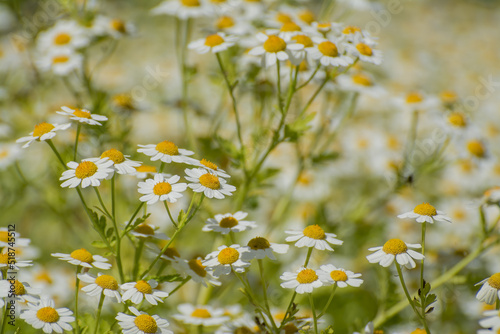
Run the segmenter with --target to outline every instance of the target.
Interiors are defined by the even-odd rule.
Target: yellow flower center
[[[423,329],[418,328],[412,332],[410,333],[413,334],[426,334],[427,332]]]
[[[180,257],[180,255],[178,251],[177,251],[175,247],[169,247],[162,253],[166,256],[170,258]]]
[[[318,45],[318,50],[324,55],[330,57],[337,57],[338,55],[338,51],[337,46],[333,43],[329,41],[324,41],[326,42],[323,42]]]
[[[143,280],[139,280],[135,285],[135,288],[140,292],[144,294],[150,294],[154,291],[153,290],[150,284]]]
[[[7,231],[0,231],[0,242],[6,242],[4,243],[8,242],[9,234]]]
[[[497,273],[493,275],[487,281],[490,286],[498,290],[500,290],[500,273]]]
[[[231,228],[238,225],[238,220],[233,217],[225,217],[219,222],[219,226],[223,228]]]
[[[265,249],[266,249],[270,248],[270,244],[268,240],[262,237],[255,237],[248,242],[247,246],[254,250]]]
[[[421,204],[416,206],[413,211],[417,214],[427,216],[433,216],[437,215],[437,211],[434,206],[433,206],[428,203],[423,203]]]
[[[83,248],[79,249],[72,252],[70,254],[71,257],[82,262],[90,264],[93,262],[93,258],[92,254],[85,249]]]
[[[113,102],[120,107],[127,109],[135,109],[134,102],[132,96],[129,94],[124,93],[122,94],[118,94],[113,96]]]
[[[402,240],[398,239],[390,239],[385,243],[383,247],[383,251],[388,254],[392,254],[394,255],[401,254],[406,252],[408,248],[407,246]]]
[[[204,277],[208,274],[207,273],[205,269],[205,266],[203,266],[201,260],[199,259],[192,259],[188,261],[188,265],[190,269],[196,273],[198,275],[202,277]]]
[[[311,283],[317,280],[319,278],[318,277],[315,271],[311,269],[304,269],[298,273],[296,280],[301,284],[306,284]]]
[[[457,98],[458,98],[456,93],[448,90],[449,91],[445,91],[441,92],[440,97],[443,102],[448,103],[452,103],[456,102]]]
[[[461,113],[457,112],[453,112],[448,116],[448,120],[453,126],[460,127],[465,127],[467,124],[465,116]]]
[[[157,183],[153,188],[153,192],[154,194],[159,196],[168,194],[169,193],[173,190],[172,189],[171,185],[167,182],[159,182],[161,183]]]
[[[224,39],[218,34],[214,34],[207,37],[206,36],[205,43],[204,43],[206,46],[213,47],[220,45],[224,43]]]
[[[155,173],[157,172],[156,167],[148,165],[142,165],[138,167],[136,167],[136,171],[140,173]]]
[[[220,182],[217,176],[213,175],[209,173],[208,173],[201,175],[199,178],[200,184],[208,188],[215,190],[220,189]]]
[[[485,149],[481,141],[477,140],[472,140],[467,143],[467,150],[473,155],[479,158],[481,158],[485,156]]]
[[[200,163],[208,168],[215,170],[219,169],[218,168],[218,166],[210,161],[205,159],[202,159],[200,162]]]
[[[117,280],[113,277],[109,275],[102,275],[98,277],[97,277],[95,281],[95,283],[99,286],[104,289],[113,290],[117,290],[118,288],[118,284]]]
[[[292,22],[292,18],[287,14],[280,12],[278,13],[277,13],[275,17],[276,21],[285,24],[283,23]]]
[[[206,309],[195,309],[191,314],[192,317],[201,318],[210,318],[211,316],[210,312]]]
[[[52,284],[53,282],[52,278],[50,276],[49,272],[45,271],[42,271],[35,276],[35,280],[45,282],[49,284]]]
[[[126,33],[126,27],[125,23],[121,20],[117,19],[113,19],[110,23],[110,25],[112,29],[121,33],[124,34]]]
[[[284,23],[280,30],[280,31],[285,32],[301,31],[301,27],[292,21],[291,21],[289,22]]]
[[[196,7],[200,6],[200,4],[199,0],[181,0],[181,4],[184,6],[189,7]]]
[[[331,27],[331,24],[329,23],[319,23],[317,26],[317,28],[318,30],[326,32],[326,31],[330,31]]]
[[[366,86],[371,86],[372,84],[371,79],[366,75],[359,73],[358,74],[354,74],[352,77],[352,81],[357,84],[359,85]]]
[[[152,316],[145,314],[141,314],[135,318],[134,323],[140,331],[144,332],[145,333],[156,333],[158,329],[158,327],[156,321]]]
[[[69,34],[63,33],[61,33],[54,37],[54,43],[57,45],[63,45],[67,44],[71,41],[71,37]]]
[[[263,47],[266,52],[273,53],[275,53],[286,50],[286,42],[281,38],[277,36],[273,35],[272,35],[268,37],[268,39],[264,42]]]
[[[26,292],[25,288],[23,284],[17,280],[15,280],[14,285],[14,291],[15,295],[20,296],[24,295]]]
[[[80,179],[83,179],[92,176],[97,172],[98,168],[96,164],[90,161],[82,161],[78,166],[75,171],[75,176]]]
[[[344,28],[342,32],[344,34],[355,34],[357,32],[361,32],[361,29],[359,27],[355,26],[348,26]]]
[[[239,253],[236,249],[229,247],[227,247],[220,251],[218,257],[218,261],[223,265],[231,264],[235,262],[239,259],[240,254]]]
[[[53,65],[54,64],[64,63],[68,62],[69,58],[68,56],[56,56],[52,58]]]
[[[423,101],[423,98],[421,94],[414,92],[409,94],[408,94],[406,98],[406,102],[409,103],[418,103]]]
[[[314,13],[308,10],[302,10],[298,15],[299,19],[308,24],[309,25],[315,21],[316,20],[315,17]]]
[[[79,109],[75,109],[75,111],[73,113],[74,116],[82,118],[90,119],[91,117],[91,113],[87,111]]]
[[[358,43],[356,46],[356,48],[360,54],[364,55],[365,56],[371,56],[373,55],[373,51],[371,47],[366,44],[362,43]]]
[[[315,224],[316,225],[311,225],[306,227],[303,231],[304,236],[314,239],[321,240],[325,238],[325,236],[326,236],[324,231],[319,225]]]
[[[154,229],[150,226],[146,224],[140,224],[133,230],[136,232],[141,234],[150,235],[154,235]]]
[[[292,323],[289,323],[283,327],[284,334],[294,334],[298,332],[299,330],[296,325]]]
[[[156,150],[161,153],[173,156],[174,155],[179,155],[178,147],[172,142],[168,141],[164,141],[159,143],[156,145]]]
[[[49,123],[43,122],[34,126],[33,137],[39,137],[45,134],[50,132],[53,128],[54,130],[54,125],[53,125]]]
[[[235,329],[233,333],[236,334],[253,334],[254,332],[252,330],[245,326],[241,327],[239,327]]]
[[[313,42],[310,37],[309,37],[305,35],[297,35],[292,37],[292,40],[296,42],[297,43],[304,45],[305,48],[314,46],[313,45]]]
[[[227,16],[221,16],[217,21],[215,25],[217,28],[221,30],[229,28],[234,26],[235,24],[234,20],[231,17]]]
[[[125,161],[125,158],[123,154],[119,151],[115,149],[110,149],[101,154],[101,158],[106,158],[106,157],[113,161],[115,164],[119,164]]]
[[[58,313],[54,308],[50,307],[43,307],[37,311],[36,316],[40,321],[47,323],[53,323],[58,321],[60,317]]]
[[[7,264],[7,263],[9,259],[9,258],[7,253],[3,253],[5,254],[0,254],[0,264]],[[12,260],[11,258],[10,260]]]
[[[345,272],[341,270],[334,270],[330,272],[330,276],[333,280],[337,282],[338,281],[342,281],[344,282],[348,280],[348,278]]]

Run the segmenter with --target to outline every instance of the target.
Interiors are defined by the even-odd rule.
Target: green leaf
[[[312,157],[312,163],[315,164],[319,164],[329,162],[337,159],[340,155],[338,152],[325,152],[318,155]]]
[[[305,132],[310,128],[309,123],[315,118],[316,114],[315,112],[309,114],[301,116],[291,123],[285,125],[285,137],[291,141],[295,141]]]
[[[101,249],[107,248],[107,245],[102,241],[93,241],[91,244],[93,247]]]
[[[159,283],[166,282],[176,282],[183,281],[184,279],[183,277],[177,274],[173,275],[169,275],[155,276],[149,277],[155,280]]]

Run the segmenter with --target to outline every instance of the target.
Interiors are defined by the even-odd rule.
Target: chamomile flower
[[[143,165],[145,164],[142,165],[135,168],[136,170],[135,176],[140,179],[144,179],[153,174],[153,175],[157,173],[157,169],[155,166],[147,165]],[[170,177],[171,175],[167,176]]]
[[[342,90],[359,92],[360,93],[369,95],[374,97],[379,96],[384,93],[384,89],[374,83],[373,79],[368,74],[359,72],[358,73],[339,75],[336,80]]]
[[[214,163],[208,160],[204,159],[202,159],[194,165],[205,169],[212,173],[224,178],[230,178],[230,175],[225,171],[221,169]]]
[[[190,18],[206,16],[208,14],[207,8],[203,4],[201,0],[168,0],[159,4],[159,5],[152,9],[152,14],[157,15],[165,14],[178,17],[183,20]]]
[[[206,222],[202,229],[204,231],[210,231],[219,232],[222,234],[227,234],[230,232],[240,232],[254,228],[258,225],[254,222],[242,220],[249,214],[243,211],[239,211],[234,214],[229,213],[223,214],[218,214],[213,218],[209,218]]]
[[[16,279],[14,280],[0,280],[0,298],[8,297],[11,293],[13,291],[16,300],[22,303],[30,302],[31,303],[35,303],[39,301],[39,297],[42,291],[40,289],[36,289],[32,288],[29,284],[25,282],[21,282]]]
[[[73,251],[69,254],[59,253],[51,253],[52,256],[60,259],[69,263],[77,266],[81,266],[87,268],[91,268],[93,267],[101,269],[106,270],[111,268],[111,264],[107,263],[108,259],[98,255],[93,255],[85,249],[81,248]]]
[[[194,282],[203,284],[206,288],[208,284],[212,285],[219,286],[222,284],[213,276],[212,270],[207,270],[205,265],[203,265],[201,258],[196,258],[188,260],[177,258],[171,265],[179,272],[183,273],[191,278]]]
[[[60,76],[64,76],[69,74],[82,68],[83,59],[82,55],[77,53],[73,50],[68,48],[61,48],[59,49],[55,49],[50,51],[46,54],[40,57],[36,62],[38,68],[43,71],[51,71],[55,74]]]
[[[137,145],[140,147],[137,151],[151,157],[151,161],[155,161],[159,160],[165,163],[169,163],[173,162],[180,163],[193,164],[194,159],[188,157],[194,154],[194,152],[187,150],[178,148],[173,142],[169,141],[164,141],[154,145],[155,144],[141,145]]]
[[[284,61],[289,59],[289,52],[292,50],[298,50],[304,47],[296,43],[296,44],[287,45],[284,39],[278,36],[274,35],[269,36],[259,32],[256,36],[257,40],[263,44],[251,49],[248,53],[249,55],[258,56],[263,56],[263,66],[268,67],[273,66],[278,61]]]
[[[18,260],[17,257],[13,257],[8,253],[8,249],[9,248],[5,247],[4,248],[0,254],[0,269],[4,269],[6,268],[10,270],[19,270],[19,268],[28,267],[33,265],[33,262],[30,260]]]
[[[352,44],[348,44],[346,45],[348,53],[364,62],[371,63],[375,65],[381,65],[383,58],[382,51],[374,49],[376,43],[373,43],[361,38],[356,38]]]
[[[215,175],[211,173],[204,169],[198,168],[194,168],[192,169],[185,169],[186,176],[185,179],[193,183],[187,185],[195,192],[203,192],[206,197],[211,198],[223,199],[226,196],[231,196],[236,189],[234,186],[227,184],[226,180]]]
[[[91,29],[94,34],[100,36],[107,35],[117,39],[121,38],[125,36],[133,34],[136,28],[130,23],[124,21],[120,19],[107,17],[100,15],[95,18]]]
[[[338,287],[343,288],[349,286],[355,287],[359,287],[363,282],[363,280],[359,278],[361,274],[346,270],[342,268],[338,268],[331,264],[322,265],[317,273],[324,286],[336,284]]]
[[[208,305],[196,306],[189,304],[182,304],[178,306],[179,314],[173,315],[173,318],[187,324],[207,326],[216,326],[220,325],[231,319],[223,314],[225,313],[224,309],[216,308],[212,307]]]
[[[318,225],[311,225],[306,227],[303,231],[285,231],[286,234],[290,234],[292,236],[287,237],[285,241],[290,242],[296,241],[295,246],[300,248],[303,247],[313,247],[319,250],[325,250],[334,251],[329,245],[342,245],[343,241],[336,239],[336,235],[332,233],[327,233]]]
[[[487,328],[491,328],[495,330],[493,333],[498,333],[497,330],[498,330],[500,329],[500,312],[497,310],[488,310],[490,311],[486,311],[482,314],[486,317],[485,318],[480,320],[479,323],[482,327]],[[491,332],[485,330],[481,330],[477,332],[479,333],[478,334],[490,333]]]
[[[28,303],[28,309],[21,312],[20,318],[37,330],[43,330],[43,332],[48,334],[53,332],[60,333],[64,331],[72,331],[72,326],[68,323],[74,322],[75,318],[72,316],[73,312],[67,308],[55,308],[55,304],[53,300],[45,298],[42,298],[38,304]]]
[[[75,120],[81,123],[92,125],[103,125],[99,122],[103,121],[107,121],[109,119],[105,116],[97,114],[93,114],[89,111],[85,109],[71,108],[65,106],[61,106],[62,111],[57,111],[56,113],[67,116],[70,116],[70,120]]]
[[[340,32],[341,36],[342,39],[349,42],[353,42],[355,39],[363,37],[363,31],[357,26],[349,25],[342,27]]]
[[[466,150],[470,157],[474,159],[479,160],[487,158],[489,154],[486,146],[483,140],[475,139],[471,139],[466,142]]]
[[[36,125],[35,126],[33,131],[28,136],[17,139],[16,142],[20,143],[27,142],[23,146],[23,148],[27,148],[32,142],[37,141],[44,141],[52,138],[56,136],[56,131],[60,130],[64,130],[68,129],[71,125],[70,123],[62,124],[60,125],[43,122]]]
[[[106,158],[102,159],[96,158],[83,159],[80,163],[72,161],[67,163],[69,169],[63,172],[59,180],[64,181],[61,185],[61,187],[65,187],[74,188],[80,185],[83,189],[91,185],[91,186],[95,187],[100,185],[100,180],[106,179],[114,170],[110,167],[113,165],[113,161]]]
[[[276,260],[274,253],[286,254],[289,248],[289,245],[283,244],[270,243],[266,238],[260,237],[255,237],[248,242],[246,247],[243,247],[245,250],[243,257],[244,260],[249,261],[253,259],[263,259],[267,257],[272,260]]]
[[[321,65],[326,67],[331,66],[337,67],[342,66],[346,67],[354,62],[352,58],[348,56],[343,54],[344,50],[341,42],[339,42],[318,37],[314,37],[313,40],[316,44],[314,47],[308,48],[308,52],[312,59],[318,60]]]
[[[122,297],[123,301],[129,300],[135,304],[140,304],[144,299],[152,305],[158,305],[158,302],[163,303],[162,298],[168,297],[169,293],[159,290],[154,289],[158,286],[158,282],[152,279],[148,281],[141,280],[136,282],[123,283],[120,287],[123,291]]]
[[[112,276],[99,273],[97,277],[94,277],[86,273],[87,274],[78,274],[78,277],[82,282],[89,283],[89,284],[81,289],[85,292],[90,296],[100,296],[103,292],[104,295],[115,299],[119,303],[123,302],[121,296],[119,292],[119,285],[117,280]]]
[[[284,22],[280,29],[270,29],[266,31],[267,34],[272,35],[276,35],[281,38],[286,42],[289,42],[293,36],[297,35],[302,33],[302,29],[301,26],[292,21]]]
[[[484,203],[490,205],[500,205],[500,186],[495,186],[486,190],[483,195],[482,203]],[[1,243],[0,241],[0,245],[1,247]]]
[[[296,273],[288,272],[284,272],[279,278],[284,281],[280,286],[284,288],[294,289],[297,293],[301,294],[308,293],[312,293],[313,289],[321,287],[323,284],[315,270],[307,268],[300,268]]]
[[[451,222],[451,218],[445,216],[444,212],[436,210],[436,208],[428,203],[423,203],[416,206],[413,211],[408,212],[398,215],[398,218],[406,218],[413,219],[415,218],[417,222],[422,223],[426,222],[430,223],[434,223],[436,221]]]
[[[429,96],[418,91],[410,92],[404,96],[397,97],[394,101],[396,106],[408,112],[417,111],[423,111],[428,110],[434,107],[438,104],[438,100],[434,96]]]
[[[173,334],[174,332],[168,329],[170,323],[166,320],[161,318],[157,315],[150,316],[147,313],[138,311],[135,307],[129,307],[128,309],[134,315],[128,315],[119,311],[118,315],[114,318],[118,321],[118,325],[123,329],[123,333],[130,334]]]
[[[303,47],[299,48],[294,47],[290,54],[290,60],[292,64],[297,66],[301,64],[305,60],[306,60],[308,49],[314,47],[314,43],[310,37],[304,34],[296,34],[290,38],[288,43],[293,44],[299,44]]]
[[[229,275],[232,269],[233,270],[238,273],[244,272],[246,267],[247,267],[251,264],[242,259],[242,254],[244,253],[245,249],[236,244],[235,244],[228,247],[224,245],[218,247],[218,251],[215,251],[207,255],[205,260],[201,262],[205,266],[210,270],[213,270],[213,275],[218,278],[222,275]]]
[[[194,50],[200,54],[204,54],[208,52],[217,53],[224,51],[233,46],[238,38],[228,35],[227,34],[220,32],[210,35],[205,38],[194,41],[189,44],[187,48]]]
[[[416,264],[414,260],[421,260],[425,257],[423,255],[409,248],[420,249],[422,245],[418,244],[408,244],[399,239],[390,239],[382,246],[369,248],[369,251],[376,251],[365,258],[371,263],[378,263],[384,267],[390,266],[394,262],[394,258],[401,265],[405,266],[409,269],[415,268]]]
[[[109,160],[113,162],[112,168],[119,174],[136,174],[136,168],[142,164],[137,161],[133,161],[128,159],[129,155],[125,155],[121,152],[115,149],[109,149],[101,154],[101,159],[105,158],[109,158]]]
[[[27,238],[22,238],[20,237],[20,233],[13,231],[9,231],[7,227],[0,227],[0,248],[9,246],[9,242],[12,246],[12,243],[15,239],[15,246],[18,247],[26,247],[30,245],[31,240]]]
[[[500,298],[500,273],[496,273],[490,277],[483,280],[476,284],[476,286],[482,284],[481,288],[476,295],[476,299],[477,299],[490,305],[492,305],[496,302],[497,298]]]
[[[176,175],[169,178],[165,178],[163,174],[156,174],[153,179],[148,179],[144,182],[139,182],[138,185],[139,189],[138,190],[139,193],[144,194],[144,196],[140,197],[140,201],[145,202],[149,205],[154,204],[159,201],[167,201],[171,203],[175,203],[180,198],[184,195],[180,194],[187,189],[187,183],[177,183],[181,177]]]
[[[128,232],[138,238],[146,239],[150,239],[169,240],[169,238],[163,233],[158,231],[158,227],[151,225],[143,223],[136,226],[132,231]],[[128,222],[125,223],[128,224]]]
[[[83,27],[79,25],[77,21],[63,20],[57,22],[53,27],[39,35],[37,41],[37,48],[42,51],[60,48],[66,48],[77,49],[86,46],[89,42],[89,38],[88,34]]]

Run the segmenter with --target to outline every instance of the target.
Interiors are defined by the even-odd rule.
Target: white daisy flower
[[[98,255],[93,255],[85,249],[81,248],[73,251],[69,254],[59,253],[52,253],[51,256],[58,258],[69,263],[77,266],[81,266],[89,269],[93,267],[105,270],[111,269],[111,264],[107,263],[108,259]]]
[[[13,241],[15,241],[15,246],[18,247],[26,247],[30,245],[31,240],[27,238],[22,238],[20,237],[20,233],[13,231],[9,231],[7,227],[0,227],[0,248],[7,247],[8,247],[10,242],[12,244]]]
[[[16,301],[23,303],[29,302],[32,303],[36,303],[39,301],[42,290],[33,288],[26,282],[21,282],[16,279],[14,281],[10,280],[0,280],[0,298],[4,298],[10,296],[13,290]]]
[[[362,30],[358,26],[348,25],[341,29],[341,39],[349,42],[353,42],[356,39],[362,38],[364,35]]]
[[[500,298],[500,273],[496,273],[490,277],[483,280],[476,284],[476,286],[482,284],[481,288],[476,295],[476,299],[477,299],[490,305],[492,305],[496,302],[497,298]]]
[[[398,97],[394,99],[394,102],[397,107],[408,112],[411,112],[416,110],[423,111],[428,110],[437,106],[439,101],[435,97],[424,94],[420,92],[415,91],[409,93],[404,96]]]
[[[486,311],[482,314],[486,317],[485,318],[480,320],[479,323],[481,327],[494,329],[493,333],[497,333],[500,328],[500,312],[497,310],[488,310],[490,311]],[[477,334],[490,333],[490,331],[488,330],[480,330]]]
[[[140,166],[141,162],[129,160],[128,157],[131,157],[128,155],[123,155],[123,153],[115,149],[109,149],[101,154],[101,159],[105,158],[109,158],[109,160],[113,162],[113,167],[115,171],[119,174],[136,174],[136,168]]]
[[[46,72],[51,71],[57,75],[64,76],[69,74],[82,68],[83,59],[82,55],[75,52],[71,49],[67,48],[59,48],[51,50],[46,54],[41,56],[36,62],[37,67],[41,70]]]
[[[302,46],[299,48],[292,47],[295,49],[290,52],[290,60],[292,64],[297,66],[301,64],[307,57],[308,49],[314,47],[314,43],[310,37],[304,34],[297,34],[290,38],[289,42],[291,45],[295,44],[299,44]]]
[[[62,115],[70,116],[70,119],[75,120],[81,123],[85,123],[91,125],[102,125],[99,121],[106,121],[109,119],[105,116],[96,114],[93,114],[89,111],[85,109],[71,108],[65,106],[61,106],[62,111],[55,112]]]
[[[234,186],[227,184],[226,180],[215,175],[211,173],[204,169],[198,168],[194,168],[192,169],[185,169],[185,172],[188,176],[185,177],[186,180],[193,182],[187,185],[195,192],[203,192],[206,197],[211,198],[223,199],[225,196],[231,196],[236,189]]]
[[[319,35],[326,36],[328,33],[333,32],[337,32],[340,28],[340,24],[332,22],[320,22],[316,21],[311,23],[311,26],[306,29],[310,34],[316,35],[321,34]]]
[[[281,287],[290,289],[294,289],[297,293],[301,294],[308,293],[312,293],[314,288],[318,288],[324,285],[323,284],[315,270],[307,268],[300,268],[296,273],[288,272],[284,272],[279,278],[284,281],[281,285]]]
[[[169,240],[170,238],[164,233],[158,231],[159,227],[152,225],[144,223],[137,225],[132,231],[128,232],[138,238],[147,239]],[[126,226],[129,222],[125,222]]]
[[[329,245],[342,245],[343,241],[336,239],[336,235],[332,233],[327,233],[318,225],[311,225],[306,227],[303,231],[285,231],[286,234],[290,234],[291,236],[286,238],[287,243],[288,242],[298,241],[294,245],[299,248],[304,247],[313,247],[319,250],[325,250],[333,251],[333,248]]]
[[[137,151],[151,157],[151,161],[155,161],[159,160],[165,163],[169,163],[174,162],[179,163],[194,164],[194,159],[187,157],[194,154],[194,152],[187,150],[178,148],[173,142],[168,141],[164,141],[154,145],[155,144],[141,145],[137,145],[140,147]]]
[[[436,208],[428,203],[423,203],[416,206],[413,211],[408,212],[401,214],[396,217],[401,218],[406,218],[413,219],[415,218],[417,222],[422,223],[426,222],[430,223],[434,223],[436,221],[440,221],[447,222],[451,223],[451,218],[445,216],[444,212],[436,210]]]
[[[230,175],[225,171],[221,169],[214,163],[208,160],[204,159],[195,162],[194,165],[205,169],[212,173],[224,178],[230,178]]]
[[[85,188],[91,185],[91,186],[95,187],[100,185],[100,181],[107,178],[109,174],[113,173],[115,171],[110,167],[113,165],[113,161],[106,158],[102,159],[96,158],[90,158],[88,159],[84,159],[79,163],[72,161],[67,163],[67,167],[71,168],[63,172],[60,181],[64,181],[61,185],[61,187],[65,187],[74,188],[81,184],[81,188]]]
[[[32,260],[24,260],[22,261],[17,259],[17,256],[13,257],[8,253],[8,247],[4,247],[2,251],[4,252],[0,254],[0,269],[2,269],[6,268],[9,270],[19,270],[19,268],[28,267],[33,265],[33,264]]]
[[[218,251],[215,251],[207,255],[205,259],[202,263],[209,270],[213,270],[213,275],[218,278],[222,275],[229,275],[232,269],[233,270],[238,273],[244,272],[246,267],[250,266],[250,263],[242,259],[242,254],[246,250],[236,244],[234,244],[229,247],[223,245],[218,247]]]
[[[500,205],[500,186],[495,186],[490,188],[484,192],[482,202],[491,205]]]
[[[100,296],[102,292],[106,296],[111,298],[115,298],[118,303],[122,302],[121,296],[118,290],[119,286],[118,281],[114,277],[110,275],[106,275],[99,273],[97,277],[94,277],[86,273],[87,274],[78,274],[78,278],[83,282],[90,284],[82,288],[82,291],[86,292],[90,296]]]
[[[256,38],[263,44],[252,49],[248,53],[249,55],[258,56],[263,56],[263,67],[269,67],[273,65],[278,61],[284,61],[289,59],[289,52],[293,50],[298,50],[302,48],[302,46],[296,43],[296,44],[287,45],[284,39],[275,35],[268,35],[261,33],[257,33]]]
[[[157,15],[165,14],[175,16],[183,20],[190,18],[206,16],[210,11],[203,4],[200,0],[169,0],[161,3],[151,10],[152,14]]]
[[[53,333],[51,332],[61,333],[64,331],[72,331],[72,326],[68,323],[74,322],[75,318],[72,316],[73,312],[67,308],[55,308],[55,304],[53,300],[42,298],[38,304],[28,303],[28,309],[21,312],[20,317],[22,319],[36,329],[42,329],[44,333]]]
[[[382,51],[374,49],[375,43],[371,43],[361,38],[356,38],[353,42],[353,44],[347,44],[346,46],[348,53],[364,62],[371,63],[375,65],[379,65],[382,63],[383,57]]]
[[[135,176],[140,179],[144,179],[151,175],[152,174],[157,174],[157,169],[155,166],[147,165],[143,165],[145,164],[142,165],[135,168],[136,170]],[[168,177],[171,177],[171,175],[168,175]]]
[[[148,281],[141,280],[136,282],[131,282],[120,285],[120,288],[124,291],[122,295],[122,300],[125,301],[129,300],[135,304],[140,304],[144,299],[152,305],[158,305],[158,302],[163,303],[162,298],[168,297],[169,293],[159,290],[154,289],[158,286],[158,282],[152,279]]]
[[[194,50],[200,54],[204,54],[208,52],[217,53],[221,52],[226,50],[234,45],[237,39],[235,36],[231,36],[221,32],[210,35],[205,38],[194,41],[189,44],[187,48]]]
[[[337,41],[333,41],[327,40],[323,38],[317,37],[313,37],[313,41],[317,44],[313,47],[306,49],[313,60],[318,60],[321,65],[325,66],[332,66],[336,67],[343,66],[345,67],[350,65],[355,61],[350,57],[343,54],[343,45]]]
[[[190,276],[193,281],[197,283],[200,283],[206,287],[210,284],[211,285],[220,286],[221,284],[213,275],[212,271],[207,269],[202,263],[202,258],[197,258],[189,260],[178,258],[171,264],[178,272],[184,273],[186,276]]]
[[[268,240],[262,237],[255,237],[248,242],[247,246],[242,247],[245,251],[242,257],[245,261],[249,261],[253,259],[263,259],[267,257],[272,260],[276,260],[274,253],[286,254],[289,248],[289,245],[283,244],[270,243]]]
[[[134,315],[128,315],[119,311],[118,315],[114,318],[118,321],[118,325],[122,328],[123,333],[130,334],[174,334],[174,332],[168,329],[170,323],[166,320],[161,318],[157,315],[150,316],[147,313],[138,311],[135,307],[128,307],[129,311]]]
[[[23,146],[23,148],[27,148],[34,141],[44,141],[52,138],[56,136],[56,131],[60,130],[64,130],[68,129],[71,125],[70,123],[62,124],[60,125],[43,122],[34,126],[34,131],[29,134],[29,136],[23,137],[16,140],[17,143],[21,143],[26,142]]]
[[[145,202],[149,205],[154,204],[159,201],[167,201],[171,203],[175,203],[180,198],[184,195],[180,194],[187,189],[187,183],[177,183],[181,177],[176,175],[169,178],[165,178],[163,174],[156,174],[153,179],[148,179],[143,182],[138,182],[138,192],[145,195],[140,197],[140,201]]]
[[[325,286],[336,284],[338,287],[343,288],[349,286],[355,287],[359,287],[363,282],[363,280],[358,278],[362,276],[361,274],[346,270],[342,268],[338,268],[331,264],[321,266],[317,273],[320,279]]]
[[[365,73],[357,73],[349,74],[345,74],[337,76],[336,80],[340,88],[345,91],[352,91],[360,93],[369,95],[374,97],[381,96],[385,92],[383,88],[378,85],[376,85],[371,77]]]
[[[370,248],[369,251],[375,251],[375,253],[371,254],[366,257],[370,263],[379,263],[382,267],[387,267],[391,265],[395,259],[400,265],[404,265],[409,269],[415,268],[416,264],[414,260],[421,260],[425,257],[423,255],[409,248],[420,249],[422,245],[418,244],[408,244],[399,239],[389,239],[383,246]]]
[[[232,231],[233,232],[240,232],[252,229],[257,227],[256,223],[252,221],[246,221],[242,220],[249,214],[243,211],[239,211],[234,214],[229,213],[223,214],[218,214],[213,218],[209,218],[205,223],[202,229],[204,231],[210,231],[219,232],[222,234],[227,234]]]
[[[108,35],[116,39],[119,39],[125,36],[133,34],[135,32],[135,28],[132,24],[119,19],[99,15],[95,18],[91,29],[94,34],[98,36]]]
[[[4,170],[11,165],[19,158],[21,154],[21,150],[17,144],[10,144],[0,143],[0,170]]]
[[[229,317],[224,315],[225,311],[224,309],[216,308],[207,305],[197,306],[185,303],[178,306],[178,310],[180,311],[180,314],[173,315],[173,318],[187,324],[207,326],[217,326],[222,324],[231,319]]]
[[[84,47],[89,43],[89,37],[86,29],[78,24],[78,22],[70,20],[60,20],[53,27],[46,31],[39,34],[37,41],[37,48],[42,51],[51,50],[59,48],[65,48],[76,49]]]
[[[214,24],[216,30],[225,32],[225,33],[239,36],[244,35],[250,35],[254,29],[251,23],[243,17],[238,17],[226,15],[222,15],[216,20]]]
[[[266,31],[266,34],[271,35],[276,35],[281,38],[286,42],[289,42],[292,38],[294,36],[302,33],[302,29],[301,26],[292,21],[287,21],[289,22],[284,22],[280,29],[270,29]]]

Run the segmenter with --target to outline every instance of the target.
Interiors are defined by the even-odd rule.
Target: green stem
[[[121,283],[124,283],[125,279],[124,275],[122,262],[121,257],[121,240],[119,231],[116,220],[116,212],[115,189],[115,174],[111,179],[111,194],[112,204],[111,206],[112,220],[115,231],[116,239],[116,257],[117,265],[119,272]]]
[[[76,270],[75,289],[75,330],[76,334],[80,333],[79,322],[78,324],[79,319],[78,310],[79,288],[79,286],[80,280],[78,276],[78,275],[82,266],[77,266]]]
[[[267,286],[264,273],[263,263],[262,259],[258,259],[258,262],[261,279],[261,285],[262,283],[264,301],[267,313],[270,315],[270,319],[273,329],[277,329],[277,327],[273,317],[272,318],[271,310],[269,304],[267,292]]]
[[[145,239],[143,238],[139,238],[139,240],[137,248],[135,250],[134,263],[133,276],[133,280],[136,281],[139,270],[139,266],[140,260],[144,246],[145,242]]]
[[[424,257],[421,261],[420,280],[420,285],[421,289],[424,289],[424,267],[425,255],[424,256],[425,250],[425,243],[426,227],[426,223],[425,220],[422,224],[422,245],[421,243],[422,249],[422,254]]]
[[[98,306],[96,317],[96,322],[94,332],[94,334],[97,334],[98,330],[100,317],[103,304],[105,296],[103,291],[101,294]]]
[[[304,265],[304,266],[306,269],[309,262],[313,249],[313,247],[309,247],[308,251]]]
[[[314,327],[314,333],[317,334],[318,334],[318,331],[317,318],[314,303],[312,295],[312,293],[309,293],[309,299],[311,307],[312,313],[313,313]]]
[[[303,88],[304,87],[313,79],[320,68],[321,66],[321,64],[318,64],[314,72],[313,73],[304,83],[297,87],[297,91]],[[298,65],[297,67],[299,67]]]
[[[278,106],[281,113],[284,114],[284,108],[282,103],[281,90],[281,85],[280,66],[280,62],[278,59],[276,63],[277,65],[277,92]]]
[[[60,162],[64,167],[66,170],[67,168],[67,167],[64,161],[59,153],[55,147],[51,139],[46,140],[46,141],[53,151]]]
[[[318,318],[321,318],[326,312],[332,301],[335,294],[337,288],[337,284],[334,284],[333,287],[332,292],[331,290],[330,296],[322,311],[318,316]]]
[[[3,317],[1,330],[0,334],[4,334],[5,333],[5,329],[7,321],[8,310],[7,307],[7,303],[5,303],[4,308],[4,313]]]
[[[310,98],[302,110],[299,115],[299,117],[303,115],[314,101],[326,84],[329,80],[330,79],[328,75],[326,75],[326,77],[318,88]]]
[[[282,322],[281,323],[279,329],[281,329],[287,324],[288,320],[288,315],[290,314],[293,303],[296,297],[297,293],[295,290],[290,301],[288,305],[286,310],[285,315]]]
[[[78,122],[77,130],[75,138],[74,150],[73,161],[76,161],[77,156],[77,152],[79,141],[79,137],[81,129],[81,124],[82,123]]]
[[[169,209],[168,204],[167,206],[167,201],[163,201],[165,207],[169,217],[172,223],[177,230],[178,227],[173,218]]]
[[[113,217],[109,212],[106,207],[103,201],[99,191],[97,187],[92,187],[94,190],[98,198],[99,203],[101,204],[102,208],[107,216],[108,216],[112,221]]]
[[[123,237],[128,231],[129,226],[132,224],[135,218],[144,204],[146,204],[143,202],[142,201],[136,210],[133,214],[131,218],[128,222],[125,228],[120,237],[120,238],[124,238]]]
[[[169,293],[169,297],[177,291],[191,279],[191,278],[192,277],[188,276]]]

